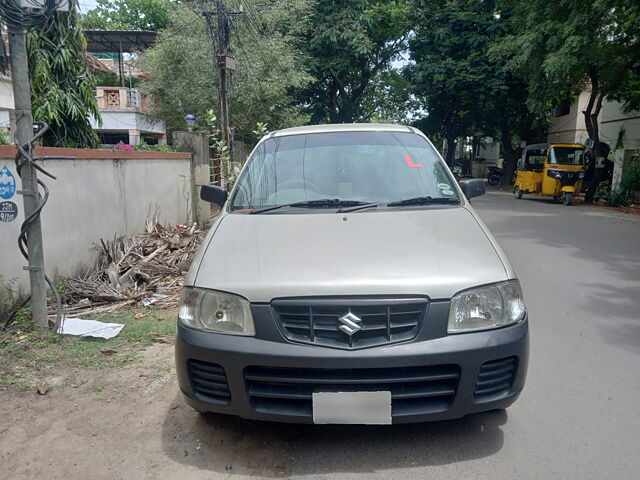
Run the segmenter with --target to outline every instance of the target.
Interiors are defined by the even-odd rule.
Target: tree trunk
[[[500,184],[505,186],[509,186],[513,184],[513,178],[519,155],[519,151],[513,148],[511,134],[508,124],[504,122],[501,129],[501,141],[504,154],[503,171],[503,177]]]
[[[453,161],[455,153],[456,144],[455,137],[450,136],[446,136],[446,143],[447,149],[445,159],[446,164],[451,168],[453,167]]]
[[[596,78],[594,86],[592,77],[592,91],[587,108],[584,113],[586,126],[589,136],[594,142],[593,151],[595,158],[593,165],[595,169],[590,183],[585,195],[585,203],[593,203],[594,197],[598,186],[603,178],[604,168],[604,162],[608,153],[609,147],[599,141],[599,132],[598,117],[601,110],[604,97],[603,93],[596,91],[598,84]],[[604,159],[604,161],[599,161],[598,159]],[[598,167],[601,162],[602,164]]]
[[[338,119],[340,114],[338,106],[338,88],[334,79],[328,92],[329,105],[328,106],[329,119],[331,123],[339,123]]]

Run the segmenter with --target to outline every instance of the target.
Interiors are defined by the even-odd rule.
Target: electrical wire
[[[278,45],[274,40],[272,34],[261,24],[259,19],[254,12],[258,10],[255,4],[251,1],[246,0],[245,5],[243,17],[248,21],[244,22],[253,38],[263,49],[276,52],[282,50],[282,45]],[[272,60],[269,65],[265,64],[265,66],[276,66],[278,68],[283,71],[287,71],[287,66],[280,61],[280,56],[276,55],[270,59]],[[266,62],[264,58],[260,57],[260,59],[263,63]]]
[[[17,153],[15,158],[16,170],[19,176],[22,177],[22,169],[28,166],[34,168],[49,177],[55,180],[57,178],[35,162],[35,161],[53,159],[69,159],[73,157],[53,156],[34,156],[34,145],[37,140],[42,137],[49,127],[45,122],[34,122],[38,129],[37,133],[28,141],[23,145],[16,143]],[[28,260],[28,247],[27,243],[28,231],[29,226],[39,218],[42,210],[47,202],[49,197],[49,189],[41,179],[37,179],[37,183],[42,189],[45,195],[41,195],[38,188],[37,196],[40,201],[38,205],[22,222],[18,239],[18,247],[23,256]],[[61,300],[58,292],[50,278],[45,274],[45,280],[52,292],[55,300],[56,308],[56,313],[55,332],[61,331],[64,319]],[[31,297],[29,296],[22,304],[9,315],[5,321],[4,328],[8,327],[19,309],[24,307]],[[40,267],[44,270],[44,265]]]
[[[21,0],[29,6],[23,7],[18,0],[2,0],[0,3],[0,17],[4,19],[10,29],[18,29],[38,27],[44,24],[56,10],[67,4],[67,0]],[[73,1],[69,0],[69,3]]]

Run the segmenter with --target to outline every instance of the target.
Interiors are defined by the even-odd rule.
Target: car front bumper
[[[248,337],[218,334],[190,329],[178,324],[176,343],[176,363],[179,385],[189,404],[199,411],[229,414],[249,419],[284,422],[313,423],[311,392],[324,391],[367,391],[392,390],[392,423],[419,422],[459,418],[469,414],[508,407],[516,400],[524,386],[528,361],[528,322],[526,318],[515,325],[494,330],[444,336],[426,340],[351,351]]]

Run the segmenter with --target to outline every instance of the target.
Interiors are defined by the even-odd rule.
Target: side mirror
[[[460,186],[467,199],[481,195],[486,194],[486,188],[484,179],[468,179],[460,182]]]
[[[209,185],[204,185],[201,187],[200,196],[201,199],[207,202],[216,204],[222,207],[226,201],[228,196],[226,189],[216,185],[211,184]]]

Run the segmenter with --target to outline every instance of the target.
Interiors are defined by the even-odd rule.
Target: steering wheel
[[[299,186],[303,188],[308,190],[312,190],[316,192],[320,192],[321,191],[318,186],[308,181],[301,179],[290,179],[292,180],[287,180],[279,184],[278,187],[279,189],[290,188],[295,188],[295,186]]]

